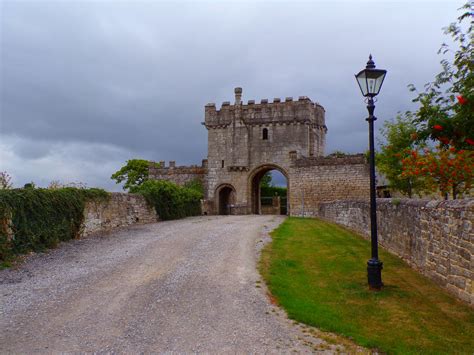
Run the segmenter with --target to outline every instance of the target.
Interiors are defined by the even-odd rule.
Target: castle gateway
[[[364,154],[324,157],[325,141],[327,130],[325,123],[325,109],[305,96],[300,96],[297,101],[289,96],[283,101],[275,97],[271,103],[264,99],[257,103],[251,99],[244,105],[241,99],[242,88],[235,88],[235,103],[224,102],[218,111],[214,103],[207,104],[205,108],[205,119],[203,123],[208,131],[208,158],[204,159],[201,166],[176,166],[172,160],[167,168],[163,161],[158,168],[154,163],[150,167],[150,178],[172,181],[180,185],[196,179],[202,180],[205,190],[205,199],[203,205],[203,213],[212,214],[261,214],[260,191],[260,180],[269,170],[278,170],[287,178],[288,194],[287,210],[289,215],[317,215],[318,203],[344,199],[352,199],[369,200],[369,177],[368,166]]]

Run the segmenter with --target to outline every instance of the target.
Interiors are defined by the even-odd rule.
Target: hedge
[[[261,196],[264,197],[272,197],[276,195],[280,196],[281,197],[287,197],[287,189],[286,187],[268,186],[261,186]]]
[[[58,189],[42,189],[28,188],[5,190],[0,190],[0,261],[4,262],[10,260],[13,256],[33,251],[41,251],[53,247],[62,241],[73,239],[79,235],[84,216],[85,202],[89,200],[106,199],[110,196],[106,191],[99,189],[83,189],[67,187]],[[12,233],[12,237],[9,241],[8,228]]]
[[[189,216],[201,215],[201,203],[202,193],[194,188],[181,187],[169,181],[157,180],[147,180],[133,191],[136,193],[142,194],[150,205],[154,207],[158,215],[161,220],[169,220],[183,218]]]

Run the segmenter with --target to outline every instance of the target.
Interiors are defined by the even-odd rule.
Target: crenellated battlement
[[[205,120],[204,125],[209,129],[224,128],[231,124],[234,119],[245,125],[261,125],[284,124],[307,124],[327,131],[325,123],[325,109],[319,104],[310,100],[307,96],[300,96],[297,101],[291,97],[287,97],[283,100],[275,97],[271,103],[266,99],[261,99],[259,103],[249,99],[246,105],[241,102],[241,88],[240,91],[236,96],[236,102],[232,105],[228,100],[222,103],[220,110],[218,110],[215,103],[210,103],[205,106]]]
[[[207,167],[207,159],[203,159],[201,165],[176,166],[176,162],[170,160],[167,167],[165,161],[155,162],[151,161],[149,164],[149,172],[153,174],[166,174],[170,173],[177,174],[200,173],[203,173]]]

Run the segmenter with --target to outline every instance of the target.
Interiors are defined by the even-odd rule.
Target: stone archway
[[[217,199],[216,203],[217,209],[219,215],[227,215],[232,214],[232,205],[235,204],[235,188],[230,184],[222,184],[217,187],[215,195]]]
[[[274,164],[264,164],[256,168],[249,174],[248,185],[249,197],[248,199],[250,207],[250,213],[255,214],[261,214],[261,205],[260,186],[260,182],[263,176],[268,172],[272,170],[276,170],[283,174],[286,179],[287,185],[287,214],[290,215],[289,205],[290,189],[289,176],[286,170],[279,166]]]

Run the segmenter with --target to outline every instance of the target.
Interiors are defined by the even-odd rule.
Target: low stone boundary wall
[[[378,235],[380,244],[404,259],[412,266],[462,300],[474,307],[474,231],[473,227],[474,219],[474,199],[442,201],[434,201],[403,199],[377,199],[377,205]],[[347,227],[360,233],[366,237],[370,237],[370,207],[369,202],[354,201],[337,201],[319,204],[319,217]]]
[[[96,202],[92,201],[87,203],[84,210],[84,217],[83,228],[81,236],[86,236],[102,232],[108,231],[115,228],[129,226],[135,224],[153,223],[157,221],[158,217],[153,207],[148,206],[143,196],[139,195],[124,193],[111,193],[110,199]]]

